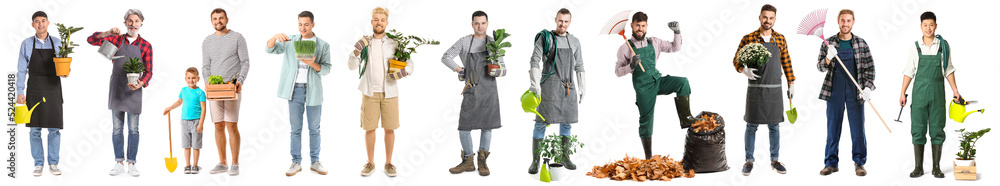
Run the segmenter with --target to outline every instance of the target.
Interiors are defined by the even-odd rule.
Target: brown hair
[[[198,69],[195,67],[190,67],[186,69],[186,73],[191,73],[196,76],[200,75],[199,74]]]
[[[773,5],[767,4],[766,4],[762,6],[761,11],[761,12],[768,11],[775,12],[776,14],[776,9]]]
[[[852,16],[852,18],[855,16],[853,11],[849,9],[844,9],[839,12],[838,17],[841,15],[847,14]]]
[[[217,8],[213,10],[212,11],[210,15],[213,14],[220,13],[224,14],[225,17],[228,17],[228,15],[224,9],[220,8]]]
[[[558,14],[569,15],[571,15],[570,11],[568,9],[564,8],[563,8],[559,10],[558,9]]]

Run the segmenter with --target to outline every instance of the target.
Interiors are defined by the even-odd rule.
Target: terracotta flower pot
[[[64,76],[68,75],[70,71],[70,67],[72,60],[72,58],[64,58],[54,57],[53,60],[55,64],[56,75],[59,76]]]

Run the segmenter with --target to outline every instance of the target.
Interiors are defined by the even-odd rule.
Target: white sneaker
[[[316,172],[317,173],[321,175],[326,175],[328,172],[321,164],[318,160],[317,162],[313,163],[310,168],[311,168],[311,170]]]
[[[58,169],[57,165],[50,165],[49,169],[52,175],[58,176],[62,174],[61,170],[59,169]]]
[[[299,172],[301,171],[301,166],[297,163],[292,163],[291,167],[286,171],[285,175],[288,176],[293,176]]]
[[[235,176],[239,175],[239,165],[237,164],[232,164],[232,166],[230,166],[230,169],[228,173],[231,176]]]
[[[225,165],[220,163],[221,164],[217,164],[214,168],[210,170],[210,174],[216,174],[220,173],[227,172],[228,168],[229,167]]]
[[[115,164],[114,168],[110,171],[109,175],[114,176],[116,176],[124,172],[124,165],[120,162],[115,162]]]
[[[131,176],[136,177],[140,176],[140,174],[136,167],[135,167],[134,163],[130,163],[128,166],[129,168],[128,172]]]
[[[33,176],[38,177],[42,175],[43,170],[43,166],[35,166],[33,172],[32,171]]]

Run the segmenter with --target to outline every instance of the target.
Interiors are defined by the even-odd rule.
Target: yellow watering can
[[[26,105],[22,104],[15,106],[15,113],[14,111],[15,117],[14,117],[16,125],[17,124],[21,124],[30,123],[31,115],[32,111],[41,103],[46,102],[46,98],[45,100],[44,96],[42,102],[39,102],[34,105],[31,109],[28,109]]]
[[[522,109],[526,112],[530,113],[534,113],[540,117],[543,121],[545,121],[544,117],[538,113],[535,109],[539,106],[541,98],[536,94],[529,91],[527,91],[521,96],[520,100],[522,104]]]
[[[966,112],[966,110],[965,106],[969,104],[970,103],[966,101],[962,98],[959,98],[958,102],[953,101],[950,103],[949,112],[949,118],[950,118],[956,121],[956,122],[963,123],[967,116],[968,116],[973,113],[977,112],[984,113],[985,109],[981,109],[968,112]]]

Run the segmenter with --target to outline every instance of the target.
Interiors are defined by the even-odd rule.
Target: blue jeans
[[[754,158],[753,155],[755,147],[756,132],[759,124],[747,123],[745,138],[745,150],[746,162],[754,162]],[[779,137],[780,132],[778,124],[767,124],[769,133],[770,157],[771,161],[778,161],[779,151]]]
[[[472,150],[472,143],[471,130],[459,130],[460,140],[462,147],[466,157],[471,156],[475,151]],[[491,136],[492,129],[482,129],[480,137],[480,146],[479,150],[489,151],[491,140]]]
[[[289,116],[291,128],[291,145],[290,152],[292,157],[292,161],[297,164],[301,164],[301,144],[303,120],[304,113],[308,119],[310,151],[311,164],[319,161],[320,145],[321,141],[320,130],[321,106],[306,106],[306,84],[296,84],[292,94],[291,100],[288,101],[289,109]]]
[[[133,113],[127,113],[128,119],[128,126],[129,130],[128,137],[128,152],[127,161],[123,150],[124,142],[123,129],[126,113],[127,112],[112,110],[113,124],[113,134],[112,139],[116,162],[126,161],[134,164],[136,161],[136,157],[139,140],[139,130],[138,126],[139,120],[139,114]]]
[[[34,166],[43,166],[45,159],[43,149],[41,133],[42,129],[41,127],[30,127],[29,139],[31,148],[31,154],[34,159]],[[59,162],[59,156],[61,136],[60,129],[56,128],[47,128],[48,132],[48,138],[47,136],[49,154],[48,155],[48,165],[57,165]]]
[[[540,139],[544,138],[545,134],[545,131],[548,124],[544,123],[535,123],[534,125],[533,138],[536,139]],[[571,124],[567,123],[563,123],[561,124],[560,125],[560,133],[558,133],[562,136],[570,136],[571,134],[571,128],[572,128]]]
[[[838,167],[839,159],[838,153],[839,151],[839,144],[842,130],[845,111],[847,112],[852,142],[852,160],[859,165],[863,165],[866,163],[867,149],[864,126],[864,109],[863,104],[858,102],[856,94],[853,86],[840,89],[834,89],[830,99],[827,103],[827,134],[826,143],[824,165],[830,167]]]

